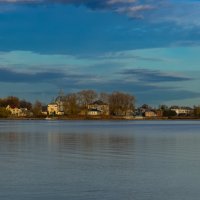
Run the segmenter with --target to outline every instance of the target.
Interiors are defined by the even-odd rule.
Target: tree
[[[159,108],[160,109],[164,111],[164,110],[168,110],[169,109],[167,105],[160,105]]]
[[[144,104],[140,107],[146,110],[148,109],[152,109],[148,104]]]
[[[103,92],[102,91],[99,95],[99,100],[101,100],[103,102],[108,104],[109,102],[110,94]]]
[[[172,117],[177,116],[177,113],[175,111],[168,109],[163,111],[163,116],[166,117]]]
[[[10,111],[6,110],[6,108],[2,107],[0,107],[0,118],[6,118],[10,116],[11,115]]]
[[[85,115],[87,115],[87,108],[88,104],[92,103],[97,97],[97,93],[93,90],[83,90],[77,93],[78,97],[79,104],[81,108],[85,110]]]
[[[26,101],[27,100],[20,100],[19,104],[20,108],[28,108],[26,109],[31,110],[32,106],[32,104],[31,103]]]
[[[66,114],[75,115],[73,114],[78,114],[79,110],[78,99],[78,97],[76,93],[69,93],[71,94],[67,94],[65,98],[64,105],[64,111]]]
[[[127,115],[128,110],[129,111],[133,111],[134,110],[134,106],[135,100],[134,96],[131,95],[126,93],[118,92],[113,92],[110,96],[109,101],[110,109],[110,113],[113,115]]]
[[[19,107],[20,103],[19,102],[19,98],[14,96],[10,96],[6,98],[1,100],[1,106],[4,107],[8,106],[9,105],[12,107]]]
[[[194,109],[194,116],[199,117],[200,117],[200,106],[195,106]]]
[[[33,106],[32,111],[34,116],[36,117],[40,117],[42,114],[42,103],[40,101],[36,101]]]

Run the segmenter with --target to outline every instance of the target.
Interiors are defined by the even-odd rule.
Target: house
[[[58,110],[59,112],[64,114],[64,107],[65,97],[63,93],[61,91],[60,93],[56,98],[54,103],[56,103],[58,107]]]
[[[18,108],[13,106],[13,107],[9,105],[6,107],[6,111],[7,110],[11,112],[11,115],[19,117],[23,117],[27,116],[28,112],[27,108]]]
[[[183,107],[173,106],[169,109],[172,111],[175,111],[178,116],[183,115],[188,116],[186,115],[190,115],[193,111],[193,109],[189,107]]]
[[[158,118],[159,117],[163,117],[163,110],[159,109],[157,110],[155,110],[155,112]]]
[[[101,115],[101,111],[100,111],[96,109],[89,109],[88,111],[88,115],[94,116]]]
[[[88,111],[88,115],[109,115],[109,105],[100,100],[98,100],[90,104],[89,103],[87,107]]]
[[[59,116],[64,115],[64,105],[65,97],[63,93],[61,91],[58,96],[57,96],[55,100],[51,101],[53,102],[47,105],[47,111],[48,115],[57,115]]]
[[[59,116],[64,115],[64,112],[60,110],[59,105],[56,103],[50,103],[49,105],[48,103],[47,110],[48,115],[61,115]]]
[[[144,118],[144,117],[140,115],[137,115],[133,118],[139,120],[143,120]]]
[[[144,116],[148,118],[149,116],[149,118],[153,117],[157,117],[157,114],[152,110],[148,110],[144,112]]]

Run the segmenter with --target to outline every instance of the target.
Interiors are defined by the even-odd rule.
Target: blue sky
[[[33,101],[37,99],[48,103],[61,89],[66,93],[78,91],[82,89],[94,89],[99,92],[104,91],[110,92],[118,90],[131,93],[136,96],[137,104],[147,103],[151,105],[167,104],[194,105],[200,105],[200,93],[199,89],[200,81],[200,0],[194,0],[111,0],[0,0],[0,97],[15,95]]]

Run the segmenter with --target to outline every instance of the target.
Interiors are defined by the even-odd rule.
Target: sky
[[[106,92],[121,91],[129,93],[135,96],[137,105],[146,103],[154,106],[163,104],[191,106],[200,104],[200,4],[200,0],[0,0],[0,98],[12,95],[32,101],[39,100],[48,103],[62,90],[66,93],[79,91],[83,89],[92,89],[98,92]]]

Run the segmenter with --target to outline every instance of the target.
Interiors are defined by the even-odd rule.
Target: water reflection
[[[130,151],[133,151],[134,147],[134,137],[115,135],[112,134],[110,135],[101,134],[101,135],[93,133],[83,133],[79,134],[75,133],[50,133],[46,134],[44,133],[40,134],[28,133],[20,133],[11,132],[7,133],[0,133],[0,151],[19,152],[19,151],[35,149],[35,150],[42,149],[46,151],[49,150],[53,151],[71,153],[69,152],[88,153],[101,152],[105,151],[106,153],[115,154],[126,154]]]
[[[68,134],[52,134],[50,135],[52,144],[57,144],[59,148],[59,150],[66,151],[72,151],[87,152],[106,151],[107,153],[120,154],[125,154],[129,149],[133,149],[134,147],[134,138],[132,137],[123,136],[105,135],[98,135],[90,133],[79,134],[75,134],[72,133]]]
[[[194,200],[199,199],[200,193],[198,185],[200,184],[199,165],[200,167],[200,133],[199,135],[200,124],[193,125],[173,124],[170,122],[159,124],[147,122],[127,122],[93,122],[70,122],[42,122],[0,122],[0,199],[32,200],[36,199],[47,200],[53,200],[57,199],[62,200],[68,199],[73,200],[86,200],[90,199],[95,200],[120,200],[124,199],[129,200],[135,199],[174,200]]]

